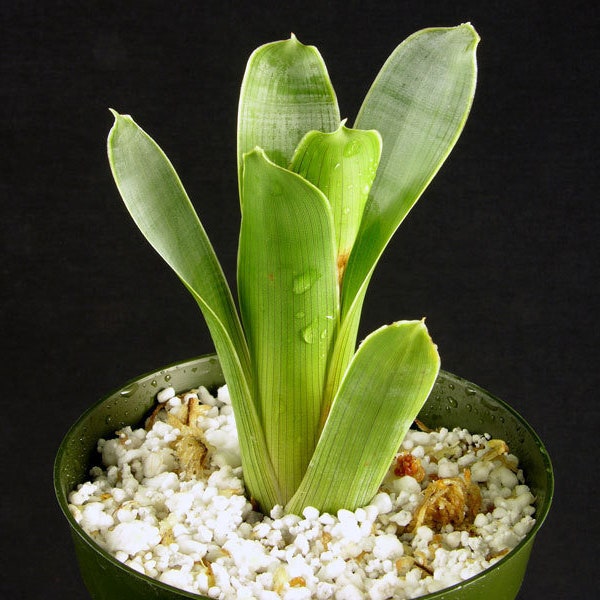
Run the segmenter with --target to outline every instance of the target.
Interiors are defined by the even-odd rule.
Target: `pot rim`
[[[157,370],[147,372],[129,380],[123,385],[104,395],[96,402],[83,412],[71,426],[60,442],[53,466],[53,481],[56,498],[63,513],[70,525],[72,534],[77,534],[80,539],[114,566],[161,589],[188,598],[197,599],[206,597],[174,587],[135,570],[121,562],[95,542],[79,525],[68,508],[68,495],[64,493],[60,484],[61,464],[67,441],[82,422],[102,404],[113,396],[126,390],[142,380],[149,380],[162,377],[174,368],[183,369],[199,362],[218,361],[217,353],[211,353],[171,363]],[[535,442],[545,467],[546,500],[542,506],[536,506],[534,526],[514,548],[491,566],[472,577],[442,590],[419,597],[419,600],[442,600],[444,595],[456,591],[483,578],[492,570],[498,568],[517,554],[524,547],[531,542],[545,521],[550,509],[554,493],[554,473],[550,457],[543,442],[531,425],[522,415],[506,402],[473,382],[440,368],[440,376],[455,380],[472,389],[489,397],[519,421]]]

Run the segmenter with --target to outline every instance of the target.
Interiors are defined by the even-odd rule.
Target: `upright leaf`
[[[251,398],[252,383],[251,368],[247,347],[229,288],[210,242],[172,165],[159,147],[130,117],[115,114],[115,122],[108,137],[108,155],[114,178],[125,204],[136,224],[150,243],[176,273],[195,299],[203,313],[221,361],[225,377],[229,385],[238,429],[244,470],[248,475],[249,491],[261,505],[269,506],[281,501],[257,413]]]
[[[381,137],[377,131],[365,131],[347,128],[342,124],[335,132],[327,133],[312,131],[306,134],[295,151],[290,168],[318,187],[329,200],[334,220],[337,254],[338,276],[340,283],[359,228],[367,198],[376,173],[381,153]]]
[[[337,100],[321,55],[315,47],[302,45],[293,34],[290,39],[266,44],[255,50],[249,59],[241,88],[238,115],[238,172],[240,184],[243,155],[258,146],[263,148],[270,160],[279,166],[288,167],[294,151],[304,134],[310,130],[331,131],[338,127],[340,120]]]
[[[385,63],[364,100],[355,124],[356,128],[377,130],[382,134],[383,146],[381,160],[343,280],[342,295],[341,329],[331,359],[327,382],[325,412],[337,389],[354,350],[360,315],[369,280],[380,257],[393,234],[442,165],[460,136],[472,103],[476,82],[476,47],[480,38],[469,23],[457,27],[425,29],[414,34],[399,45]]]
[[[288,500],[299,484],[317,442],[326,363],[338,319],[339,301],[334,253],[333,226],[331,212],[326,199],[318,189],[299,176],[270,162],[262,150],[257,150],[245,155],[242,194],[242,218],[238,265],[238,286],[242,316],[254,368],[256,396],[270,454],[277,473],[283,496]]]
[[[463,128],[472,104],[476,82],[476,47],[480,38],[469,23],[457,27],[425,29],[407,38],[388,58],[364,100],[355,124],[357,128],[379,130],[383,139],[383,149],[380,164],[356,243],[349,262],[343,290],[343,312],[347,314],[361,287],[370,276],[376,263],[392,235],[440,168],[454,146]]]
[[[368,336],[359,348],[341,384],[315,452],[300,487],[286,508],[290,512],[299,512],[307,505],[332,513],[342,508],[353,510],[368,503],[376,493],[407,431],[429,394],[439,371],[439,356],[422,321],[403,321],[380,329]]]

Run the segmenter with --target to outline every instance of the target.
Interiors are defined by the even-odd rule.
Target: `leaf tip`
[[[291,47],[305,47],[305,43],[304,45],[298,38],[294,32],[291,32],[288,40],[286,40],[287,44]]]
[[[109,107],[108,109],[114,118],[114,122],[110,134],[114,134],[118,125],[127,121],[133,122],[133,121],[130,115],[125,115],[121,114],[114,109]]]
[[[118,121],[121,115],[114,109],[109,107],[108,109],[113,116],[114,117],[114,121],[110,129],[107,139],[107,149],[110,161],[110,159],[112,152],[112,142],[113,138],[116,134],[116,132]]]
[[[254,159],[258,157],[268,160],[265,150],[261,147],[257,145],[253,148],[247,152],[243,153],[243,159],[245,162],[251,159]]]
[[[459,27],[469,34],[471,40],[467,48],[474,48],[478,45],[481,40],[480,36],[476,30],[470,22],[464,22]]]
[[[133,120],[130,114],[122,114],[118,112],[118,111],[114,109],[109,107],[108,109],[113,116],[115,120],[115,123],[122,121],[124,122],[127,121],[133,123],[135,122]]]

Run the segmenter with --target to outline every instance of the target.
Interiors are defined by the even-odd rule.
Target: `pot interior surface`
[[[537,500],[536,507],[536,518],[539,522],[545,518],[553,491],[553,476],[550,458],[542,442],[533,429],[512,407],[476,385],[448,372],[440,371],[437,381],[425,405],[419,415],[419,419],[426,425],[433,429],[444,427],[448,428],[459,427],[468,429],[472,433],[488,433],[494,438],[502,439],[508,444],[510,451],[518,457],[528,484]]]
[[[83,579],[93,598],[111,600],[145,600],[152,597],[162,599],[201,598],[156,581],[125,566],[96,545],[78,525],[68,509],[68,494],[79,484],[89,479],[89,469],[100,462],[96,449],[98,439],[112,437],[115,431],[127,425],[139,426],[154,404],[156,392],[171,385],[178,393],[202,385],[212,391],[224,383],[223,373],[215,355],[208,355],[173,365],[135,379],[106,397],[86,411],[68,432],[60,446],[55,463],[54,479],[57,498],[70,526]],[[473,433],[486,433],[506,441],[511,451],[519,457],[527,482],[536,498],[536,523],[533,529],[517,547],[490,569],[456,586],[422,597],[423,600],[512,600],[518,593],[535,534],[543,522],[550,507],[553,491],[553,475],[550,459],[540,439],[529,425],[508,405],[477,386],[442,370],[427,402],[418,418],[429,428],[467,428]]]

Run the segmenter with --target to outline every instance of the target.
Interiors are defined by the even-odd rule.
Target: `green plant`
[[[309,505],[329,511],[365,505],[375,493],[403,437],[431,390],[439,369],[439,356],[422,321],[402,321],[383,327],[368,336],[355,352],[360,314],[370,277],[387,243],[452,149],[463,127],[472,102],[476,77],[475,51],[479,37],[469,23],[453,28],[434,28],[417,32],[397,47],[383,67],[367,95],[352,130],[341,122],[336,98],[324,64],[316,48],[301,44],[295,37],[259,47],[250,57],[241,90],[238,127],[238,176],[242,219],[238,255],[238,293],[241,318],[213,249],[175,171],[157,144],[128,117],[117,114],[108,141],[109,161],[122,198],[140,230],[181,279],[201,308],[222,364],[234,407],[247,491],[266,512],[277,503],[296,513]]]

